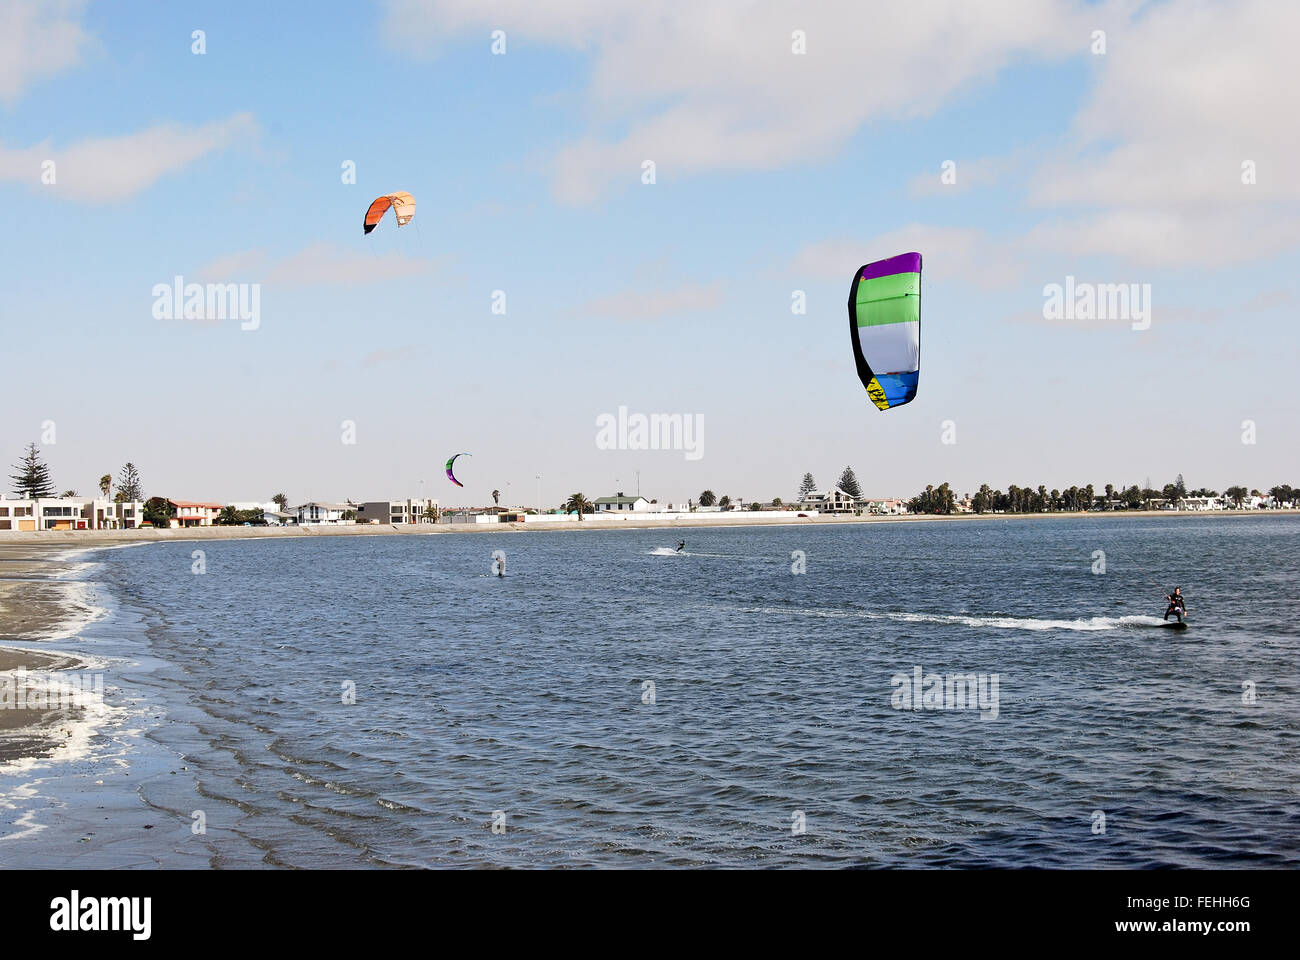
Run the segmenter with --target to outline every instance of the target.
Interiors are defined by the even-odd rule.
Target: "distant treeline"
[[[1036,513],[1060,511],[1073,512],[1094,510],[1150,508],[1157,501],[1173,501],[1188,497],[1220,498],[1238,508],[1249,498],[1266,496],[1260,490],[1237,486],[1229,487],[1221,493],[1207,488],[1188,490],[1181,475],[1175,481],[1158,490],[1134,485],[1122,489],[1108,483],[1100,493],[1093,484],[1050,490],[1043,485],[1035,487],[1010,485],[1005,492],[983,484],[977,493],[960,498],[962,502],[969,500],[970,508],[974,513]],[[930,485],[908,502],[911,513],[950,514],[957,512],[958,498],[946,481],[937,487]],[[1300,498],[1300,489],[1287,484],[1271,487],[1267,494],[1277,503],[1295,504]]]

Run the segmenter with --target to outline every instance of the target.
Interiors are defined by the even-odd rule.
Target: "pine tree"
[[[140,476],[133,463],[128,462],[121,469],[117,483],[118,489],[117,500],[126,502],[143,500],[143,489]]]
[[[800,486],[798,499],[801,501],[806,499],[808,495],[816,490],[816,483],[812,474],[809,472],[804,475]]]
[[[863,495],[855,475],[851,467],[846,466],[838,482],[837,486],[844,492],[855,499],[862,499]]]
[[[10,476],[14,486],[14,492],[27,499],[47,498],[54,496],[54,487],[47,465],[41,460],[35,443],[30,443],[26,455],[13,467],[18,472]]]

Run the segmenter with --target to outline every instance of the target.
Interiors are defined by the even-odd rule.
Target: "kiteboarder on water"
[[[685,544],[685,540],[680,540],[676,550],[679,553],[683,552]]]
[[[1185,602],[1180,587],[1175,587],[1171,593],[1167,595],[1168,606],[1163,619],[1167,621],[1171,615],[1177,615],[1179,620],[1186,617],[1186,611]]]

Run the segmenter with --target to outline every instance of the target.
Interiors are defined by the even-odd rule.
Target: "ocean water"
[[[40,801],[112,769],[119,811],[88,840],[89,865],[114,865],[115,829],[131,832],[122,865],[330,867],[1244,867],[1300,864],[1300,601],[1300,518],[1102,518],[702,529],[156,543],[95,553],[85,575],[112,600],[112,616],[86,629],[112,632],[114,706],[132,714],[71,777],[50,771]],[[982,704],[900,702],[917,674],[984,677]],[[62,818],[46,833],[69,840],[105,801],[63,799]],[[1164,591],[1182,585],[1192,620],[1184,633],[1162,627]],[[492,551],[506,551],[506,577],[491,574]],[[0,858],[19,866],[27,851],[11,844]]]

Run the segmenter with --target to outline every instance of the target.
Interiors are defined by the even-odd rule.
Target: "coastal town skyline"
[[[55,472],[79,488],[128,455],[162,488],[198,498],[264,498],[247,465],[281,486],[332,498],[376,486],[407,497],[455,451],[473,451],[478,490],[507,485],[550,503],[578,488],[643,489],[676,501],[710,486],[757,498],[779,495],[793,470],[835,471],[852,461],[875,491],[904,493],[942,476],[961,490],[1049,475],[1128,484],[1181,472],[1211,487],[1300,474],[1289,349],[1300,280],[1289,266],[1300,243],[1297,185],[1281,174],[1297,147],[1295,96],[1278,21],[1300,16],[1261,4],[1193,4],[1193,18],[1166,6],[1046,4],[1027,18],[1016,4],[940,5],[881,42],[852,3],[738,21],[581,2],[539,18],[529,5],[378,4],[337,12],[303,37],[289,6],[149,10],[70,2],[14,22],[0,73],[0,191],[21,231],[0,239],[8,270],[0,314],[27,319],[0,382],[0,450],[40,442]],[[844,300],[857,265],[913,248],[926,254],[920,392],[909,406],[880,414],[853,373]],[[622,409],[699,420],[706,428],[697,450],[602,448],[599,421]],[[364,237],[359,220],[373,196],[410,189],[419,212],[400,230],[390,221]],[[230,315],[186,314],[184,289],[232,283],[240,293]],[[931,51],[955,30],[975,45],[936,76]],[[360,52],[364,69],[324,74],[310,65]],[[94,357],[50,391],[55,372],[81,354]],[[458,91],[430,110],[427,90]],[[832,95],[850,77],[861,98]],[[1224,38],[1250,35],[1251,57]]]
[[[15,499],[34,505],[50,500],[51,516],[71,518],[74,514],[58,502],[80,502],[86,516],[103,518],[105,504],[127,504],[132,519],[125,527],[140,526],[141,508],[147,502],[155,512],[146,525],[167,525],[164,512],[168,506],[204,525],[238,524],[381,523],[435,523],[441,514],[469,511],[598,513],[601,509],[644,510],[651,514],[723,510],[809,510],[813,512],[887,514],[1038,513],[1152,509],[1194,510],[1288,509],[1300,502],[1300,488],[1281,483],[1264,488],[1236,484],[1220,490],[1187,485],[1181,473],[1161,487],[1152,487],[1149,477],[1144,485],[1076,484],[1063,488],[1009,484],[1005,493],[998,487],[981,483],[975,493],[960,493],[949,483],[929,484],[916,496],[873,495],[865,493],[852,466],[846,466],[833,484],[819,484],[811,471],[804,474],[794,497],[751,498],[707,489],[676,503],[621,490],[589,499],[579,490],[554,507],[539,500],[502,502],[503,491],[496,487],[489,492],[492,502],[451,504],[425,494],[422,483],[419,497],[381,500],[342,498],[301,501],[297,507],[283,490],[266,499],[182,500],[147,492],[136,464],[127,461],[116,476],[104,473],[96,483],[99,497],[70,488],[60,491],[35,444],[29,444],[24,458],[14,465],[9,481]],[[30,529],[45,529],[38,517]]]

